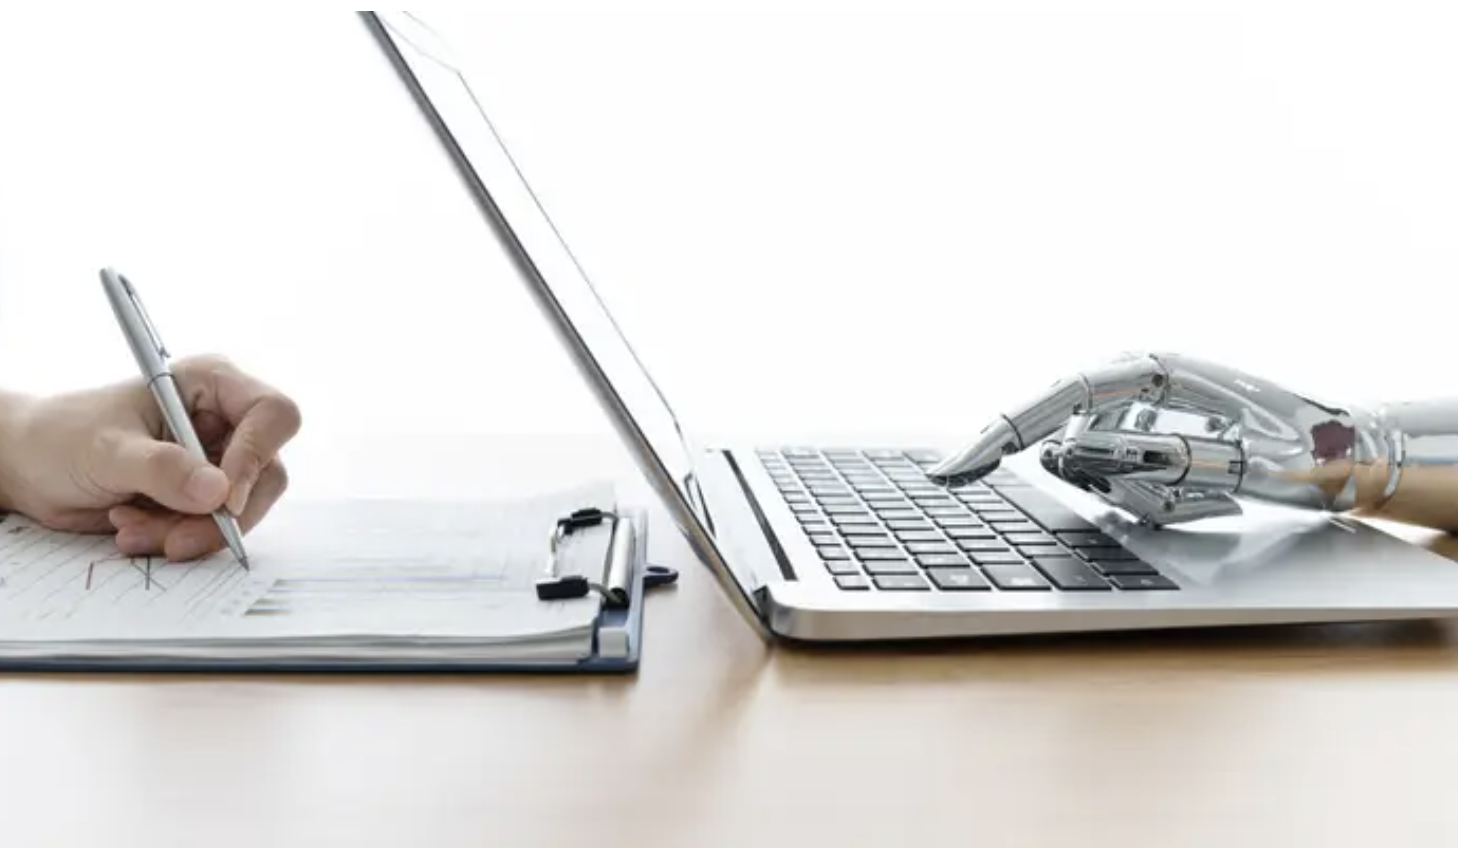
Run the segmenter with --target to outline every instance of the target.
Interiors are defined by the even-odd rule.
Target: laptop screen
[[[695,478],[694,450],[670,407],[639,360],[514,163],[448,47],[418,16],[402,12],[363,13],[365,21],[394,48],[393,60],[404,65],[402,75],[450,152],[480,205],[497,226],[492,228],[522,273],[528,276],[574,353],[574,357],[659,494],[694,544],[703,544],[709,528]]]

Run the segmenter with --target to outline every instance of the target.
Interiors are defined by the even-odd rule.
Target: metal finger
[[[1338,405],[1323,402],[1295,392],[1271,380],[1233,367],[1186,355],[1173,353],[1156,353],[1150,355],[1159,361],[1169,378],[1160,405],[1167,408],[1217,416],[1260,432],[1283,433],[1290,431],[1293,423],[1314,407],[1328,416],[1339,418],[1350,415],[1350,411]]]
[[[1171,491],[1172,497],[1163,513],[1148,522],[1156,526],[1163,526],[1238,515],[1242,513],[1240,503],[1227,493],[1182,488]]]
[[[1107,489],[1100,480],[1079,473],[1062,462],[1066,445],[1071,445],[1092,426],[1097,426],[1099,422],[1095,416],[1084,414],[1076,414],[1070,417],[1059,438],[1045,440],[1039,448],[1039,462],[1047,472],[1063,481],[1082,489],[1101,492]]]
[[[1058,381],[1036,397],[995,418],[967,445],[953,452],[951,456],[927,470],[928,477],[955,484],[975,480],[999,466],[1003,457],[1023,450],[1054,435],[1074,416],[1106,412],[1138,402],[1154,402],[1161,397],[1167,377],[1160,362],[1151,356],[1137,355],[1118,359],[1098,368]]]
[[[1107,480],[1109,491],[1101,496],[1104,500],[1128,513],[1141,523],[1151,526],[1160,527],[1219,517],[1239,515],[1242,511],[1240,504],[1226,492],[1211,491],[1167,486],[1161,484],[1115,478]]]
[[[1136,404],[1156,402],[1161,396],[1167,377],[1160,362],[1151,356],[1132,356],[1116,360],[1057,382],[1041,395],[1009,411],[1004,417],[1025,446],[1046,438],[1055,433],[1075,415],[1099,415],[1127,409]]]
[[[1174,497],[1161,485],[1137,481],[1111,480],[1103,479],[1102,490],[1095,492],[1103,501],[1128,514],[1141,524],[1154,525],[1161,523],[1161,516],[1169,511]]]
[[[1085,431],[1062,442],[1058,449],[1058,463],[1068,473],[1099,478],[1115,478],[1211,491],[1234,492],[1241,487],[1246,463],[1240,443],[1175,434],[1126,431]]]
[[[1108,431],[1136,431],[1150,433],[1182,434],[1204,438],[1226,438],[1231,431],[1231,420],[1217,413],[1202,412],[1143,403],[1133,403],[1093,413],[1086,417],[1090,420],[1085,429]]]

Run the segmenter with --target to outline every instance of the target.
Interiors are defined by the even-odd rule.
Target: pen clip
[[[125,289],[150,340],[158,355],[165,360],[171,357],[163,342],[139,296],[126,275],[116,274]]]

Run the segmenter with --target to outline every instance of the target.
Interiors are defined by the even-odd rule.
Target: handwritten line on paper
[[[150,590],[154,583],[164,592],[169,588],[153,575],[153,556],[144,556],[114,555],[91,561],[88,565],[85,587],[88,592],[92,589],[94,574],[97,565],[115,562],[123,562],[144,577],[144,590]],[[144,560],[144,565],[140,566],[136,563],[138,559]]]

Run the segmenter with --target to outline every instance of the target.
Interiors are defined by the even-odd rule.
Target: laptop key
[[[824,565],[827,571],[834,576],[862,574],[862,568],[855,562],[848,559],[842,560],[825,560]]]
[[[1175,590],[1180,587],[1165,576],[1157,574],[1149,574],[1147,575],[1116,575],[1109,578],[1120,590]]]
[[[949,538],[960,540],[992,540],[996,538],[995,532],[988,528],[979,526],[980,527],[947,527],[944,531]]]
[[[845,548],[838,545],[829,545],[825,546],[817,546],[817,550],[822,559],[848,559],[851,555]]]
[[[946,528],[953,528],[957,527],[968,528],[983,528],[984,524],[976,518],[970,515],[961,515],[959,516],[939,516],[935,518],[935,522],[940,526]]]
[[[871,510],[880,515],[884,515],[887,513],[914,513],[912,506],[909,502],[903,501],[888,501],[876,502],[869,504]]]
[[[914,531],[933,532],[936,530],[935,526],[922,519],[898,519],[886,521],[886,526],[891,529],[897,531]]]
[[[870,448],[862,451],[862,453],[867,459],[874,460],[901,460],[905,458],[905,453],[900,450],[885,448]]]
[[[1046,579],[1030,566],[1026,564],[997,564],[984,567],[983,571],[998,589],[1013,591],[1044,591],[1052,589]]]
[[[995,515],[1004,514],[1021,516],[1022,513],[1000,500],[972,501],[966,504],[969,509],[981,515]]]
[[[877,561],[906,560],[906,554],[896,548],[862,548],[855,550],[855,557],[863,562]]]
[[[1040,557],[1033,559],[1033,565],[1059,589],[1070,591],[1108,591],[1112,588],[1099,574],[1083,561],[1070,556]]]
[[[907,550],[915,554],[956,554],[957,550],[954,546],[941,542],[913,542],[906,545]]]
[[[1086,547],[1075,549],[1084,559],[1106,561],[1129,560],[1137,560],[1138,558],[1133,552],[1121,547]]]
[[[847,537],[846,543],[854,549],[885,548],[898,548],[897,541],[888,536],[855,536]]]
[[[925,568],[944,568],[948,567],[961,568],[970,568],[970,561],[964,556],[952,554],[920,554],[915,557],[918,564]]]
[[[811,533],[808,537],[812,544],[819,545],[836,545],[839,541],[838,537],[832,533]]]
[[[839,588],[852,591],[863,590],[869,590],[870,586],[870,581],[866,576],[859,574],[853,574],[849,575],[839,575],[835,577],[835,581]]]
[[[1004,498],[1022,511],[1035,522],[1051,532],[1062,532],[1095,531],[1096,527],[1086,519],[1053,497],[1032,487],[1008,486],[1001,489],[1000,493]]]
[[[967,511],[959,507],[928,507],[924,508],[924,512],[935,520],[938,518],[953,518],[970,517]]]
[[[934,531],[914,530],[902,530],[895,533],[896,537],[903,542],[911,543],[915,542],[928,543],[944,543],[943,535]]]
[[[1095,547],[1120,547],[1117,541],[1102,532],[1095,531],[1091,532],[1066,532],[1057,534],[1065,544],[1076,548]]]
[[[879,589],[889,591],[930,591],[930,586],[925,579],[918,574],[877,575],[873,578],[875,586]]]
[[[1053,545],[1057,544],[1056,540],[1048,534],[1040,532],[1011,532],[1003,534],[1003,538],[1008,542],[1015,545]]]
[[[1016,547],[1017,552],[1026,557],[1072,557],[1076,555],[1070,550],[1058,545],[1023,545]]]
[[[958,547],[965,551],[971,552],[975,551],[996,552],[1010,552],[1011,548],[1001,541],[994,538],[988,539],[958,539]]]
[[[1121,559],[1119,560],[1092,560],[1091,563],[1093,567],[1105,576],[1123,576],[1154,575],[1158,574],[1157,569],[1141,560],[1135,559]]]
[[[828,504],[823,506],[823,510],[828,514],[837,515],[867,515],[864,505],[857,503],[849,503],[847,504]]]
[[[1021,564],[1025,562],[1021,556],[1010,551],[973,551],[968,554],[974,562],[980,565],[1009,564]]]
[[[857,537],[887,537],[888,535],[884,530],[877,525],[871,524],[846,525],[839,528],[839,532],[844,536],[848,538]]]
[[[991,589],[991,585],[983,575],[972,568],[932,568],[927,570],[926,575],[936,587],[944,591],[987,591]]]
[[[865,572],[873,576],[894,575],[916,575],[920,574],[920,567],[909,561],[903,560],[901,561],[881,561],[867,562],[863,564]]]
[[[830,520],[838,526],[863,525],[878,525],[879,523],[876,518],[868,514],[852,514],[850,515],[831,515]]]
[[[967,510],[980,514],[985,511],[996,511],[1010,509],[1007,505],[992,495],[981,495],[976,493],[959,495],[958,499]]]
[[[1011,521],[1004,521],[990,520],[986,522],[1001,534],[1016,533],[1027,533],[1038,532],[1038,526],[1030,522],[1023,520],[1015,522]]]

